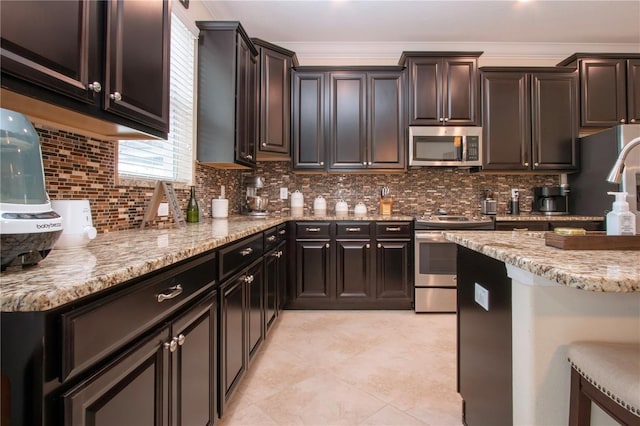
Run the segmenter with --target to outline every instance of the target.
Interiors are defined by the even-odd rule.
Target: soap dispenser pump
[[[608,192],[609,195],[615,196],[615,200],[613,203],[612,210],[607,214],[606,221],[606,235],[635,235],[636,231],[635,227],[636,223],[634,214],[629,211],[629,205],[626,199],[628,192]]]

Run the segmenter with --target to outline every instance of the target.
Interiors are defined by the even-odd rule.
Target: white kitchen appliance
[[[47,256],[62,232],[63,226],[61,217],[52,209],[45,188],[44,173],[39,138],[28,118],[22,114],[9,110],[0,108],[0,248],[1,270],[11,267],[18,267],[36,264]]]
[[[63,230],[62,234],[54,246],[55,249],[69,249],[73,248],[84,247],[97,236],[97,231],[92,222],[92,218],[89,200],[52,200],[51,203],[53,210],[62,217],[63,223]]]

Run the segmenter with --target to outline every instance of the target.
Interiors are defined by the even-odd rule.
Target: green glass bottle
[[[190,198],[187,205],[186,218],[186,222],[191,223],[195,223],[199,222],[199,209],[197,201],[195,195],[195,187],[191,185],[190,194]]]

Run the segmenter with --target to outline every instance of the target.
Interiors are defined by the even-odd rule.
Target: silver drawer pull
[[[310,228],[308,227],[304,229],[307,231],[305,232],[319,232],[320,230],[320,228],[318,227],[314,228]]]
[[[240,253],[242,256],[246,256],[251,254],[253,251],[254,250],[250,247],[247,248],[242,250],[241,249]]]
[[[326,243],[325,246],[327,249],[330,248],[330,243]]]
[[[350,232],[360,232],[361,230],[361,228],[359,227],[354,227],[356,228],[350,227],[349,227],[345,229],[347,230],[345,231]]]
[[[160,303],[166,300],[169,300],[174,298],[180,295],[183,291],[181,284],[177,285],[169,288],[170,293],[161,293],[157,295],[157,302]]]
[[[281,235],[285,235],[286,234],[286,230],[284,229],[281,230],[277,232]]]
[[[179,334],[177,338],[178,345],[181,346],[183,345],[186,339],[184,335],[183,334]]]
[[[401,231],[401,227],[386,227],[386,231],[389,232],[397,232]]]
[[[378,248],[382,248],[382,244],[380,243],[378,243],[377,246]]]
[[[252,283],[254,281],[254,277],[253,275],[249,275],[244,277],[244,282],[247,283]]]
[[[274,235],[270,236],[267,238],[268,239],[266,240],[271,242],[276,240],[276,236],[272,236]]]
[[[366,246],[367,250],[368,249],[371,247],[370,243],[367,243]]]

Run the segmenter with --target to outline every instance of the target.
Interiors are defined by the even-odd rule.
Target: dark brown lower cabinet
[[[266,254],[264,259],[265,299],[265,334],[269,331],[274,324],[280,311],[284,306],[286,302],[286,283],[287,271],[286,256],[287,252],[286,247],[286,241],[282,241],[279,245],[270,252]]]
[[[294,309],[413,309],[413,276],[411,262],[413,256],[412,233],[412,222],[389,222],[338,221],[334,222],[296,222],[296,240],[292,246],[296,262],[289,267],[295,277],[291,292],[288,297],[287,307]]]
[[[216,406],[216,346],[217,296],[214,292],[171,323],[134,346],[62,395],[65,424],[105,426],[118,425],[185,425],[190,424],[209,425],[214,423],[217,417]]]
[[[504,263],[458,245],[457,265],[458,287],[458,321],[457,325],[458,351],[458,391],[463,399],[463,423],[468,426],[485,425],[497,426],[513,424],[512,393],[512,343],[511,310],[511,281],[507,275]],[[476,301],[476,293],[487,292],[487,303],[484,307]]]
[[[221,285],[220,292],[220,368],[221,392],[219,404],[220,415],[224,415],[224,409],[248,367],[250,359],[255,353],[264,339],[264,281],[262,257],[254,262],[248,267]]]

